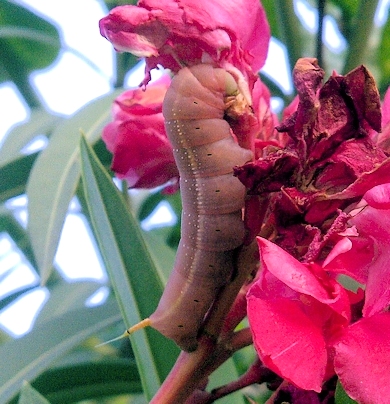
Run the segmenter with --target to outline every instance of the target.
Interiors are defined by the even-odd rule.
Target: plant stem
[[[277,13],[278,23],[282,40],[288,50],[289,70],[291,71],[297,60],[298,59],[303,56],[302,47],[303,40],[301,30],[301,25],[295,13],[294,9],[293,0],[275,0],[275,6]]]
[[[324,66],[323,53],[323,21],[324,17],[325,5],[326,0],[318,0],[318,28],[316,46],[316,55],[318,62],[319,65],[325,70],[326,70],[325,66]]]
[[[371,34],[374,24],[374,17],[379,1],[380,0],[361,0],[358,9],[354,23],[351,30],[349,47],[343,71],[346,73],[365,62],[367,51],[369,51]]]

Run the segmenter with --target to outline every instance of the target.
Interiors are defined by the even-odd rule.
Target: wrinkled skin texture
[[[345,76],[334,75],[322,86],[323,72],[314,59],[298,60],[293,73],[299,97],[276,130],[289,135],[285,146],[263,145],[256,161],[236,169],[236,174],[249,189],[251,194],[263,201],[257,214],[264,218],[258,241],[261,260],[261,269],[248,293],[248,316],[256,349],[264,364],[295,386],[305,390],[322,391],[324,382],[336,373],[348,394],[360,403],[385,403],[390,395],[387,380],[390,352],[390,323],[387,311],[390,304],[389,242],[390,174],[387,129],[378,136],[382,124],[385,129],[389,121],[389,95],[385,99],[382,118],[378,91],[370,74],[362,65]],[[365,286],[365,291],[357,289],[355,293],[345,287],[338,280],[342,274]]]
[[[169,181],[177,183],[179,174],[174,159],[171,146],[167,137],[164,126],[164,119],[162,113],[162,102],[170,82],[169,76],[165,76],[158,81],[149,85],[146,91],[140,89],[128,90],[116,98],[113,107],[113,120],[103,129],[103,138],[108,148],[113,154],[112,169],[120,179],[125,179],[131,188],[151,188],[165,184]]]

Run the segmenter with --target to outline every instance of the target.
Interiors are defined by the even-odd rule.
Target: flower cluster
[[[235,174],[247,188],[248,200],[245,211],[245,221],[250,239],[257,237],[261,265],[247,294],[247,313],[255,348],[263,364],[285,380],[292,397],[299,391],[321,392],[328,381],[336,375],[349,395],[360,403],[385,403],[390,394],[387,374],[390,363],[390,254],[390,94],[386,95],[382,106],[373,77],[363,65],[343,76],[335,73],[323,84],[324,72],[313,58],[298,59],[293,75],[298,97],[286,108],[283,121],[279,123],[270,108],[270,92],[256,75],[266,59],[269,29],[263,9],[257,0],[226,1],[160,0],[141,0],[137,6],[116,7],[100,23],[101,33],[120,51],[128,51],[147,58],[144,86],[150,81],[150,71],[159,64],[175,73],[184,67],[206,62],[228,70],[236,79],[240,89],[252,108],[239,112],[231,127],[240,144],[255,151],[255,160],[235,169]],[[153,187],[178,177],[170,146],[164,131],[161,104],[168,82],[149,84],[146,91],[131,90],[119,97],[114,107],[114,121],[106,127],[103,136],[114,155],[113,169],[133,187]],[[316,394],[313,402],[321,402]]]
[[[323,73],[314,59],[299,60],[294,70],[294,80],[298,93],[299,101],[296,111],[275,129],[288,135],[288,141],[282,146],[268,146],[262,149],[263,157],[236,169],[236,173],[247,187],[249,193],[268,201],[262,206],[266,211],[258,242],[262,267],[248,294],[248,315],[257,352],[265,365],[299,388],[321,392],[324,382],[336,373],[349,395],[362,403],[379,403],[390,394],[389,386],[383,379],[385,370],[390,363],[390,316],[387,312],[390,302],[388,261],[387,252],[390,239],[386,225],[389,205],[390,159],[386,150],[378,146],[378,131],[388,123],[381,120],[379,95],[372,77],[362,65],[345,76],[334,75],[322,86]],[[361,285],[354,293],[351,289],[352,280]],[[381,142],[386,143],[382,133]]]

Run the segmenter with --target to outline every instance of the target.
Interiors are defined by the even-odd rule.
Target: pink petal
[[[383,127],[390,123],[390,86],[386,91],[382,106],[382,127]]]
[[[263,66],[267,55],[270,32],[264,9],[258,0],[227,0],[223,2],[216,0],[141,0],[137,6],[120,6],[111,10],[108,15],[99,22],[101,34],[111,41],[117,50],[130,52],[138,56],[146,56],[146,75],[143,84],[147,83],[149,79],[149,72],[159,64],[176,72],[184,65],[190,66],[204,62],[204,57],[208,57],[216,65],[224,68],[232,66],[239,70],[253,85],[256,72]]]
[[[153,127],[145,126],[145,122],[126,121],[119,126],[114,153],[112,168],[117,174],[119,178],[127,180],[129,187],[144,188],[152,188],[163,184],[179,175],[173,156],[172,149],[166,137],[162,136],[159,131],[154,129]]]
[[[334,247],[328,255],[323,264],[323,268],[327,271],[331,271],[339,274],[343,274],[349,276],[358,282],[364,284],[367,282],[368,274],[374,255],[374,248],[372,239],[369,239],[361,237],[344,237]]]
[[[259,289],[252,287],[247,297],[248,305],[248,317],[253,336],[254,345],[259,356],[266,366],[297,386],[306,390],[321,391],[321,386],[325,373],[327,361],[326,345],[320,328],[315,324],[301,310],[298,303],[287,299],[280,299],[264,300],[258,295]]]
[[[366,286],[366,299],[363,311],[363,316],[371,316],[386,309],[390,304],[390,265],[389,267],[390,255],[389,243],[390,237],[390,210],[386,209],[388,205],[390,196],[389,189],[389,185],[385,184],[374,188],[368,192],[363,198],[369,205],[363,208],[351,219],[351,223],[355,225],[361,237],[364,237],[372,243],[374,253],[368,269],[368,278]]]
[[[360,320],[348,328],[340,340],[335,346],[335,360],[334,358],[335,369],[345,390],[351,398],[357,401],[361,404],[386,404],[389,402],[390,392],[389,373],[390,365],[390,313],[382,313]]]
[[[295,291],[311,295],[317,299],[322,301],[326,301],[329,298],[327,292],[319,281],[308,268],[293,257],[291,255],[275,244],[263,238],[259,237],[257,239],[259,247],[261,260],[263,268],[267,270],[284,283]]]
[[[365,193],[363,199],[372,207],[378,209],[390,209],[390,184],[388,183],[374,187]]]

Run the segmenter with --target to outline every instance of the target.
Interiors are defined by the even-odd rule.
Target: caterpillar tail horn
[[[125,338],[135,332],[139,330],[147,327],[151,325],[151,321],[148,317],[133,326],[127,329],[123,334],[108,341],[106,341],[95,346],[97,347],[95,348],[100,347],[106,345],[118,340]]]

